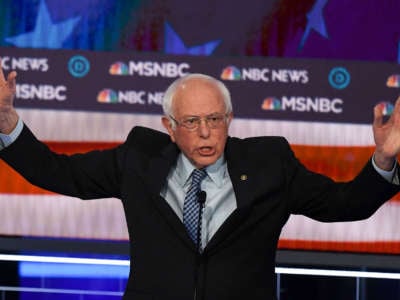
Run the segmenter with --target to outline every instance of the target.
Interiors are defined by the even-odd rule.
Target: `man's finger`
[[[400,114],[400,96],[399,96],[396,101],[395,104],[393,113]]]
[[[12,71],[12,72],[8,74],[7,79],[7,83],[8,87],[12,90],[15,90],[16,85],[16,81],[17,73],[16,71]]]
[[[3,71],[1,67],[1,56],[0,59],[0,84],[5,82],[5,79]]]
[[[380,103],[380,104],[375,105],[374,110],[374,115],[373,126],[376,127],[381,127],[383,123],[383,114],[384,104]]]

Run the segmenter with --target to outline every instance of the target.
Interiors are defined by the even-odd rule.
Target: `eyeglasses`
[[[183,118],[181,121],[178,121],[171,115],[168,116],[179,126],[182,126],[186,128],[191,131],[197,130],[200,125],[202,120],[204,120],[208,126],[209,128],[214,129],[219,128],[227,118],[227,114],[213,114],[206,116],[202,117],[196,116],[192,116]]]

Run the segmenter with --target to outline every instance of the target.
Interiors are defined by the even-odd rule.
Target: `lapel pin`
[[[247,175],[246,174],[242,174],[240,177],[241,180],[243,181],[247,180]]]

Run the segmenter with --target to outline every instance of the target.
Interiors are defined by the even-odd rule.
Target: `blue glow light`
[[[20,262],[19,267],[19,274],[23,277],[37,277],[60,278],[128,278],[129,272],[129,266],[107,265],[81,264],[55,263],[33,262]]]

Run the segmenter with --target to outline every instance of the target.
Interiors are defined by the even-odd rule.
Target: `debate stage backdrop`
[[[65,0],[5,0],[0,3],[0,54],[4,71],[16,70],[18,74],[16,105],[22,118],[41,139],[57,152],[71,153],[111,147],[123,142],[132,126],[141,125],[163,130],[160,121],[163,91],[173,80],[188,73],[203,72],[222,80],[231,90],[235,116],[230,132],[231,136],[281,135],[287,138],[299,159],[309,168],[340,181],[349,180],[360,170],[373,153],[372,112],[374,105],[380,104],[389,114],[400,91],[399,46],[400,36],[399,1],[324,0],[244,1],[201,1],[186,3],[174,0],[134,1],[96,0],[69,1]],[[0,161],[0,234],[8,236],[24,236],[122,240],[127,240],[127,231],[121,203],[116,199],[84,201],[54,194],[32,186]],[[400,253],[400,198],[396,197],[387,203],[369,220],[350,223],[323,224],[300,216],[292,216],[282,232],[279,248],[385,253]]]

